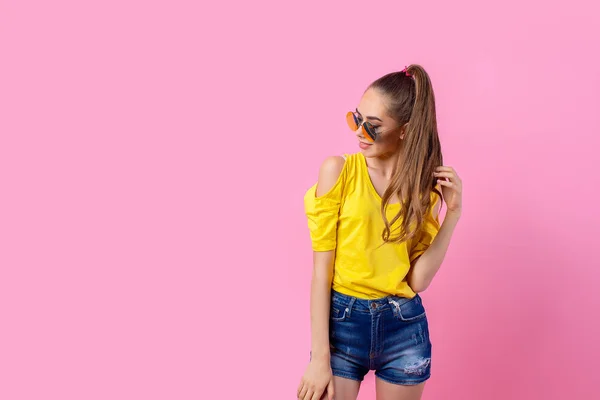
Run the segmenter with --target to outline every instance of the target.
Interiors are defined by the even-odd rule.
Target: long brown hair
[[[434,176],[435,167],[443,165],[443,160],[437,127],[434,93],[430,79],[423,67],[414,64],[402,71],[390,73],[374,81],[369,87],[377,90],[386,96],[388,103],[388,114],[401,125],[407,124],[404,139],[404,152],[394,169],[391,181],[382,198],[381,211],[385,226],[382,236],[384,242],[398,243],[410,240],[422,229],[425,216],[432,204],[430,194],[433,189],[442,200],[442,195],[436,187],[437,180]],[[399,212],[389,221],[386,214],[387,207],[394,193],[399,198],[401,206]],[[392,226],[400,219],[400,227],[393,229],[400,231],[393,237]]]

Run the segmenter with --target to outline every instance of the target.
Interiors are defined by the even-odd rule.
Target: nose
[[[374,144],[374,140],[373,140],[369,137],[366,136],[366,134],[361,127],[357,132],[356,135],[359,140],[368,144]]]
[[[362,123],[361,123],[358,128],[355,132],[355,133],[357,137],[358,138],[362,140],[366,140],[363,129]]]

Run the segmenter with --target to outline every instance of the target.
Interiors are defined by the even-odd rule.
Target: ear
[[[406,134],[406,130],[407,130],[408,123],[406,123],[402,126],[399,139],[402,140],[403,140]]]

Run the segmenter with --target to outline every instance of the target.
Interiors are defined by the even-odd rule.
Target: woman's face
[[[380,157],[393,154],[401,150],[402,142],[404,135],[404,129],[401,129],[398,122],[393,119],[387,114],[386,99],[382,93],[375,89],[369,88],[363,95],[358,106],[356,111],[359,119],[371,123],[378,135],[377,139],[374,143],[367,141],[363,134],[362,128],[358,129],[356,133],[362,153],[367,157]]]

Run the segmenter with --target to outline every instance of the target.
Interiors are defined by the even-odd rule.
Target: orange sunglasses
[[[392,130],[398,127],[391,128],[381,132],[376,132],[376,128],[371,123],[367,121],[363,121],[361,117],[355,112],[349,111],[346,116],[347,123],[351,130],[356,131],[361,127],[363,135],[367,141],[371,142],[375,142],[378,136],[384,133]]]

